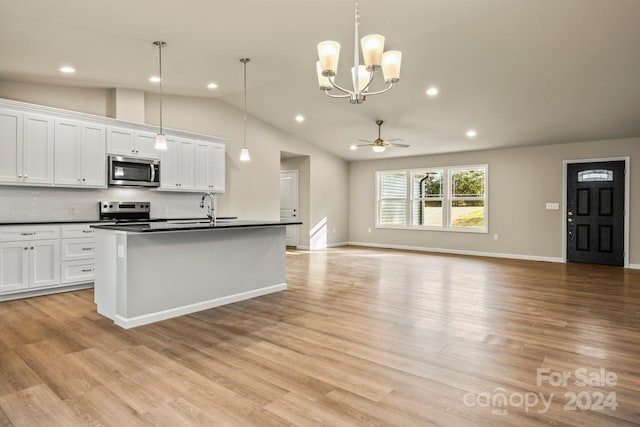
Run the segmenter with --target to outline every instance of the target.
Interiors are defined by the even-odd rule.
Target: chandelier
[[[360,52],[358,44],[359,34],[359,1],[355,0],[355,12],[354,65],[351,70],[353,90],[346,89],[338,85],[335,81],[338,65],[340,46],[338,42],[329,40],[321,42],[317,45],[319,60],[316,65],[319,87],[331,98],[348,98],[351,104],[359,104],[364,102],[367,96],[377,95],[389,91],[399,80],[401,61],[401,51],[390,51],[384,52],[385,37],[381,35],[374,34],[363,37],[361,42],[364,65],[360,65]],[[385,89],[374,91],[369,90],[376,74],[381,68],[384,80],[388,85]],[[328,92],[335,88],[341,94],[332,94]]]

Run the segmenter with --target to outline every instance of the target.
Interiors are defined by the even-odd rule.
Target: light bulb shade
[[[250,161],[250,156],[248,148],[244,148],[241,150],[240,157],[240,161],[244,161],[245,162]]]
[[[375,34],[365,36],[361,40],[362,52],[367,70],[372,71],[380,68],[381,67],[385,41],[384,36]]]
[[[321,66],[320,61],[316,61],[316,67],[319,86],[321,90],[332,90],[333,88],[329,80],[329,77],[323,75]]]
[[[154,149],[163,151],[168,149],[166,136],[163,134],[159,133],[156,137],[155,142]]]
[[[385,83],[396,83],[399,81],[401,65],[401,59],[402,53],[399,51],[388,51],[383,54],[382,61],[382,67]]]
[[[370,80],[370,74],[367,70],[365,65],[359,65],[358,68],[358,75],[357,77],[359,89],[361,91],[369,84]],[[355,71],[355,67],[351,67],[352,79],[354,76]]]
[[[317,46],[319,60],[323,75],[328,76],[335,76],[337,72],[340,49],[340,43],[330,40],[321,42]]]
[[[377,153],[381,153],[385,151],[386,147],[378,145],[376,145],[372,147],[373,151]]]

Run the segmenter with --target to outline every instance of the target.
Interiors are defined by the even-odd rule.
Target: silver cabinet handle
[[[22,233],[21,234],[21,235],[26,236],[31,236],[37,234],[34,232],[24,232]]]
[[[94,233],[94,230],[82,230],[83,233]]]
[[[91,247],[86,248],[88,247],[82,248],[83,251],[91,251],[95,249]]]
[[[83,269],[80,271],[85,272],[91,272],[94,270],[92,269]]]

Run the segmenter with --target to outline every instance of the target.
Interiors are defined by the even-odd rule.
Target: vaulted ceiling
[[[167,93],[216,98],[242,109],[242,67],[238,58],[248,55],[252,60],[248,67],[249,113],[349,160],[449,152],[522,145],[536,145],[623,137],[640,136],[640,0],[361,0],[361,35],[376,33],[386,35],[387,48],[404,52],[401,81],[393,90],[356,106],[341,100],[328,99],[318,88],[315,73],[316,43],[330,38],[343,44],[338,79],[346,86],[353,55],[353,2],[349,0],[243,0],[224,2],[205,0],[155,1],[20,0],[0,2],[0,79],[95,87],[118,87],[157,90],[147,79],[157,71],[157,52],[150,42],[160,39],[169,43],[164,52],[164,86]],[[390,149],[380,155],[368,149],[348,150],[359,138],[374,139],[376,135],[375,119],[384,119],[383,138],[404,138],[410,149]],[[57,70],[68,63],[78,70],[73,76],[63,75]],[[429,86],[437,86],[441,93],[433,99],[424,94]],[[472,140],[464,133],[473,127],[479,134]],[[206,88],[208,82],[216,82],[220,87],[213,91]],[[294,121],[295,114],[305,115],[304,123]]]

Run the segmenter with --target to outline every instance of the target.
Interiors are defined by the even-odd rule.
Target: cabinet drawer
[[[61,226],[61,238],[84,238],[93,237],[95,233],[95,229],[89,227],[96,224],[83,224],[65,225]]]
[[[90,282],[94,281],[95,269],[94,260],[89,260],[71,261],[61,262],[61,282],[62,284]]]
[[[95,258],[95,238],[85,238],[83,239],[62,239],[61,245],[62,247],[62,253],[61,257],[62,261],[69,261],[83,259],[91,259]]]
[[[27,227],[21,226],[2,226],[0,229],[0,241],[27,241],[59,238],[60,234],[60,226],[31,226]]]

